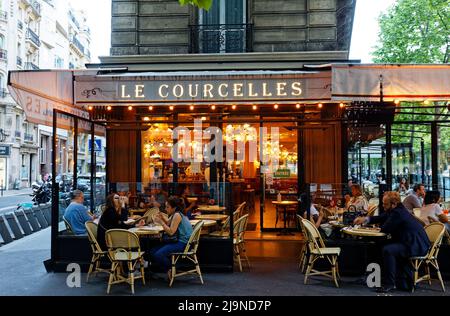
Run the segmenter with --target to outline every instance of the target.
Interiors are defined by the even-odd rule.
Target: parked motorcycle
[[[32,194],[30,195],[34,204],[43,204],[49,202],[51,199],[51,182],[52,181],[48,180],[46,181],[41,183],[35,182],[32,183]]]

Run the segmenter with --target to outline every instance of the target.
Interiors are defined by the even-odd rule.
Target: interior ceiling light
[[[109,106],[107,106],[107,110],[110,111],[112,110],[112,108],[109,104]]]
[[[149,106],[149,110],[152,111],[153,110],[153,106]]]
[[[297,110],[298,108],[299,110],[301,106],[298,102],[296,105]]]

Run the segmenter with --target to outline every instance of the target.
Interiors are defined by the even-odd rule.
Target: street
[[[0,197],[0,215],[11,212],[11,210],[14,210],[18,203],[27,202],[31,202],[30,192],[27,190],[26,192],[20,193],[19,194],[21,195],[6,196]]]

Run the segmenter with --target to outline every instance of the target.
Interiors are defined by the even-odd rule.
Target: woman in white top
[[[428,191],[425,196],[424,201],[424,205],[421,209],[420,213],[420,217],[423,222],[428,225],[432,222],[438,221],[445,224],[446,228],[450,231],[450,228],[447,215],[443,213],[443,211],[438,202],[440,198],[440,191]]]
[[[353,184],[351,187],[352,197],[348,195],[345,196],[346,202],[346,208],[348,209],[352,206],[354,206],[356,211],[362,211],[367,214],[368,208],[368,203],[367,199],[363,196],[361,186],[357,184]]]

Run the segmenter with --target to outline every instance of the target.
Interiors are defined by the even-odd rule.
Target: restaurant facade
[[[140,201],[162,191],[170,195],[184,194],[202,204],[212,203],[226,208],[225,215],[230,216],[240,203],[244,202],[254,230],[263,232],[297,230],[295,214],[308,210],[310,201],[327,204],[330,200],[342,200],[349,179],[362,184],[366,181],[367,194],[374,199],[395,186],[401,173],[413,184],[429,179],[429,188],[442,189],[450,200],[445,171],[450,164],[447,148],[439,149],[439,132],[450,127],[447,120],[419,119],[399,122],[395,119],[402,115],[399,102],[433,102],[437,109],[446,109],[450,95],[450,67],[446,65],[364,65],[347,60],[355,1],[281,1],[277,8],[272,7],[273,1],[218,1],[209,13],[178,5],[178,1],[113,1],[112,56],[102,57],[100,64],[90,64],[84,71],[10,71],[8,83],[12,96],[26,111],[28,119],[53,128],[53,180],[58,174],[57,165],[71,157],[75,165],[79,137],[88,135],[93,145],[97,138],[106,137],[106,180],[97,182],[95,146],[91,147],[91,180],[87,192],[91,211],[103,204],[106,194],[113,191],[130,192],[130,207],[138,209]],[[65,207],[60,185],[54,180],[52,206],[52,257],[46,264],[47,270],[64,271],[68,262],[90,263],[90,252],[87,237],[68,235],[61,221]],[[217,237],[207,233],[202,236],[199,259],[202,269],[233,271],[232,231],[228,237]],[[395,131],[405,129],[411,132],[411,125],[420,125],[425,136],[402,140]],[[292,218],[273,204],[280,199],[297,202]],[[71,144],[61,144],[56,136],[59,129],[73,135]],[[77,171],[72,167],[72,189],[77,188]],[[232,9],[244,13],[238,16],[227,14]],[[381,179],[377,187],[375,179],[379,174]]]

